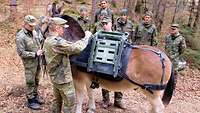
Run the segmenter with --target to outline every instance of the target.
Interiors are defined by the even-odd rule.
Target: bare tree
[[[153,0],[152,11],[154,15],[155,16],[159,8],[159,4],[160,0]]]
[[[137,0],[125,0],[126,2],[124,6],[126,6],[124,7],[128,9],[128,15],[132,18],[134,18],[135,14],[135,9],[137,2]]]
[[[197,12],[196,17],[194,22],[193,29],[195,29],[197,32],[199,30],[200,20],[200,0],[199,0],[197,8]]]
[[[176,5],[175,9],[172,20],[172,23],[174,23],[176,16],[176,15],[178,11],[178,4],[179,0],[176,0]]]
[[[159,2],[158,3],[158,7],[156,11],[154,12],[156,12],[155,15],[154,20],[155,18],[155,23],[157,27],[158,31],[161,31],[162,26],[164,19],[165,10],[166,8],[167,0],[158,0]]]
[[[192,0],[192,2],[190,6],[190,13],[188,22],[188,26],[191,27],[192,27],[193,16],[195,7],[195,0]]]
[[[95,16],[95,12],[97,8],[97,0],[92,0],[92,17],[91,15],[92,19],[93,23],[94,22]]]
[[[14,21],[16,19],[17,9],[17,5],[16,0],[10,0],[10,15],[9,20]]]

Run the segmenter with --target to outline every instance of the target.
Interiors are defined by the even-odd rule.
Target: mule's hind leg
[[[89,103],[89,108],[87,112],[88,113],[94,113],[96,108],[95,104],[94,91],[92,88],[90,88],[91,83],[90,82],[86,85],[87,91],[87,92],[89,100],[88,105]]]
[[[164,111],[164,106],[161,98],[163,91],[153,91],[153,94],[147,93],[146,94],[149,100],[152,107],[151,112],[152,113],[163,113]]]

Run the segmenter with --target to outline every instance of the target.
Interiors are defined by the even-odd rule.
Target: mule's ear
[[[73,18],[67,15],[64,15],[60,17],[68,21],[67,23],[69,26],[67,29],[65,35],[67,36],[64,36],[66,40],[74,42],[81,39],[85,37],[85,33],[82,28],[77,21]]]

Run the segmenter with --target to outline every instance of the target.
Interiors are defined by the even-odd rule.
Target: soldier
[[[111,18],[112,20],[112,24],[114,21],[113,11],[109,8],[108,7],[109,5],[108,0],[100,0],[100,9],[97,9],[96,13],[95,11],[95,22],[94,20],[95,23],[99,21],[100,21],[100,17],[99,17],[102,11],[106,11],[108,13],[104,16]]]
[[[126,32],[129,33],[128,41],[132,43],[133,35],[135,29],[132,22],[128,19],[128,10],[126,9],[122,9],[120,13],[121,16],[118,18],[117,19],[116,23],[114,27],[115,30],[119,32],[124,32],[122,33]]]
[[[81,6],[80,9],[80,15],[77,19],[78,23],[80,24],[84,31],[90,31],[90,21],[91,21],[88,16],[88,10],[85,6]]]
[[[170,28],[169,34],[165,37],[165,50],[170,59],[171,59],[175,69],[175,72],[177,72],[185,68],[186,62],[183,58],[182,56],[184,51],[186,48],[186,44],[185,39],[179,32],[179,25],[177,24],[172,24]]]
[[[26,96],[28,100],[28,107],[35,110],[39,110],[40,108],[40,104],[43,104],[44,102],[40,97],[38,94],[38,89],[40,73],[39,57],[43,54],[43,50],[41,50],[41,43],[43,39],[42,40],[42,35],[35,31],[34,28],[36,25],[36,21],[37,21],[35,17],[31,15],[27,15],[24,19],[24,25],[22,29],[17,33],[16,38],[17,53],[21,58],[25,69],[26,87]]]
[[[98,19],[99,17],[99,21],[95,23],[93,29],[93,33],[92,31],[93,34],[100,30],[103,30],[103,27],[101,22],[103,19],[104,18],[110,18],[105,15],[107,15],[107,11],[103,10],[102,12],[101,10],[101,14],[100,12]]]
[[[104,31],[111,32],[112,32],[112,20],[110,18],[106,17],[104,17],[101,22],[102,27]],[[124,105],[123,107],[121,100],[122,102],[122,98],[123,94],[120,92],[114,92],[114,106],[115,106],[119,108],[124,109]],[[110,105],[109,91],[105,89],[102,89],[103,102],[103,106],[104,108],[108,108]]]
[[[144,45],[157,46],[158,42],[157,37],[156,39],[157,31],[156,27],[153,23],[152,20],[152,16],[153,16],[152,12],[146,12],[143,18],[143,21],[136,27],[135,32],[135,37],[133,41],[134,44]]]
[[[69,58],[69,55],[74,54],[80,53],[86,46],[86,44],[85,43],[89,40],[84,38],[74,43],[67,41],[66,40],[62,38],[64,32],[64,28],[69,27],[66,24],[67,21],[63,19],[58,17],[53,17],[55,18],[50,18],[49,27],[49,35],[45,41],[44,46],[45,54],[47,65],[47,70],[53,85],[53,91],[55,98],[53,102],[52,111],[52,113],[61,113],[62,105],[64,106],[64,113],[74,113],[75,95],[75,91],[72,76]]]

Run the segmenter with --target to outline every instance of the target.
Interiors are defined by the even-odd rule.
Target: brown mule
[[[126,74],[130,80],[124,79],[122,81],[116,82],[99,78],[98,79],[99,84],[100,82],[100,86],[104,88],[113,91],[115,91],[132,90],[136,88],[140,88],[142,93],[146,95],[150,102],[152,107],[151,112],[154,113],[163,113],[164,109],[164,104],[166,105],[170,102],[175,86],[175,82],[173,73],[172,64],[168,57],[162,52],[162,57],[164,58],[163,63],[165,67],[163,70],[162,66],[161,59],[157,53],[158,49],[150,46],[138,46],[137,48],[133,48],[131,54],[130,54],[127,66]],[[88,111],[89,113],[93,113],[95,110],[95,102],[93,93],[93,89],[90,88],[91,82],[94,77],[98,77],[93,74],[81,71],[76,68],[76,67],[77,66],[72,64],[72,72],[75,86],[77,95],[77,104],[76,113],[82,113],[82,107],[85,89],[85,87],[87,88],[87,92],[89,97],[89,107]],[[160,86],[167,86],[160,89],[144,87],[141,87],[145,85],[143,84],[150,84]],[[138,84],[135,84],[131,83],[131,81],[133,81]],[[161,81],[163,85],[159,85],[161,84]],[[163,75],[164,72],[164,77]]]

